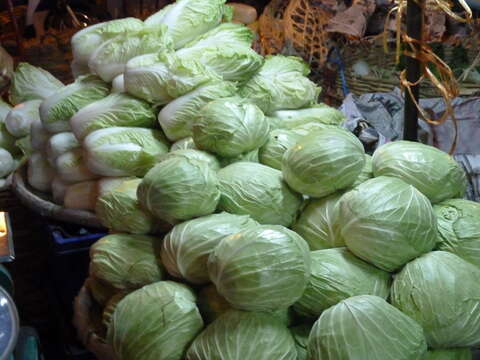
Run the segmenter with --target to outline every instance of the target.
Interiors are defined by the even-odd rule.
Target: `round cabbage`
[[[210,165],[213,170],[216,171],[220,169],[220,163],[215,156],[209,153],[200,150],[192,149],[178,149],[180,150],[175,150],[163,155],[159,159],[159,161],[163,161],[169,159],[173,157],[181,157],[187,159],[191,159],[195,160],[202,161]]]
[[[321,199],[311,200],[303,210],[295,223],[293,224],[292,229],[303,237],[307,242],[311,250],[318,250],[345,246],[345,242],[341,234],[341,229],[339,226],[339,201],[344,193],[338,192]]]
[[[450,199],[438,204],[433,207],[437,218],[439,237],[438,249],[451,252],[457,255],[463,259],[475,265],[480,267],[480,204],[476,202],[460,199]]]
[[[285,153],[282,163],[282,169],[285,180],[294,190],[303,194],[314,197],[323,197],[333,193],[338,190],[350,187],[358,177],[364,167],[365,159],[363,145],[354,135],[345,130],[332,128],[314,132],[310,135],[303,137]]]
[[[423,327],[429,346],[433,348],[464,347],[471,347],[480,345],[480,288],[477,283],[480,276],[480,270],[452,253],[440,251],[433,251],[409,263],[395,277],[392,288],[391,299],[392,304],[419,323]]]
[[[248,162],[239,162],[230,165],[222,169],[218,172],[219,184],[221,194],[219,206],[220,209],[234,214],[245,215],[249,215],[255,220],[263,224],[276,224],[286,226],[290,226],[294,220],[302,203],[301,196],[292,191],[282,179],[282,172],[260,164]]]
[[[220,295],[213,284],[211,284],[201,289],[198,295],[198,306],[203,318],[206,323],[210,323],[217,319],[218,317],[232,308],[226,299]],[[293,320],[293,311],[289,308],[284,308],[265,313],[271,314],[287,326],[291,324]]]
[[[217,175],[206,162],[180,157],[173,157],[159,163],[146,174],[138,189],[138,198],[143,207],[159,218],[171,223],[211,214],[215,211],[220,197]]]
[[[193,125],[193,138],[197,147],[201,149],[209,151],[225,157],[233,157],[251,151],[260,147],[266,142],[270,128],[269,124],[261,110],[256,106],[247,102],[239,97],[214,100],[203,107],[199,113],[199,117]]]
[[[310,334],[308,344],[308,359],[313,360],[361,359],[376,360],[422,360],[427,349],[426,342],[421,326],[413,320],[389,304],[380,297],[369,295],[362,295],[349,298],[326,310],[315,323]]]
[[[335,249],[328,249],[311,252],[312,265],[311,266],[311,275],[309,283],[305,291],[302,296],[294,306],[295,310],[300,314],[309,317],[318,318],[323,311],[345,299],[353,296],[364,295],[375,295],[385,299],[389,296],[391,281],[390,274],[371,265],[356,257],[345,248],[337,248]]]
[[[264,313],[256,313],[231,310],[221,316],[206,328],[193,342],[187,353],[186,360],[209,360],[218,359],[241,360],[247,359],[264,360],[297,360],[297,353],[292,335],[285,325],[274,317]]]
[[[290,329],[294,339],[296,345],[297,355],[297,360],[308,360],[307,355],[308,357],[307,351],[308,341],[309,335],[311,331],[311,325],[305,324],[300,325]]]
[[[195,284],[201,284],[208,283],[209,279],[207,265],[208,257],[218,243],[225,237],[239,232],[250,227],[257,225],[259,224],[247,216],[234,215],[227,213],[210,215],[187,221],[177,225],[166,235],[162,244],[161,255],[163,265],[172,276],[184,279]]]
[[[310,254],[306,242],[296,233],[282,226],[274,225],[260,225],[243,231],[225,238],[217,246],[211,254],[208,263],[209,274],[219,293],[223,296],[236,308],[252,311],[270,311],[289,307],[301,297],[307,285],[310,275]]]
[[[415,142],[405,141],[396,141],[382,146],[375,151],[373,158],[373,172],[375,177],[380,176],[389,176],[398,178],[414,186],[434,203],[440,202],[447,199],[457,197],[463,197],[466,190],[466,178],[465,173],[459,164],[448,155],[440,150],[430,146]]]
[[[159,243],[159,239],[153,237],[141,235],[119,234],[112,234],[104,237],[95,243],[90,250],[90,275],[111,286],[119,290],[136,289],[148,284],[162,280],[163,272],[159,259],[156,258],[154,250]]]
[[[118,303],[111,319],[107,334],[107,342],[112,346],[117,359],[122,360],[136,359],[141,360],[182,360],[189,345],[203,328],[203,322],[195,303],[195,297],[192,291],[184,285],[168,281],[162,281],[144,287],[129,294]]]
[[[260,148],[259,155],[259,159],[262,164],[269,166],[276,169],[281,170],[282,164],[282,159],[284,154],[287,150],[295,145],[301,136],[289,130],[282,129],[278,129],[270,132],[269,137],[265,145]]]
[[[95,211],[99,219],[104,226],[116,232],[124,232],[134,234],[145,234],[152,233],[155,228],[155,221],[152,215],[140,208],[137,196],[137,189],[142,179],[135,179],[133,180],[128,180],[101,197],[97,201]]]
[[[468,348],[457,348],[455,349],[443,349],[431,350],[427,351],[426,356],[421,360],[472,360],[472,351]]]
[[[395,271],[411,260],[433,249],[437,240],[437,226],[432,207],[428,199],[415,188],[396,178],[384,177],[377,177],[363,183],[343,196],[340,201],[340,214],[339,221],[342,236],[348,248],[357,256],[386,271]]]

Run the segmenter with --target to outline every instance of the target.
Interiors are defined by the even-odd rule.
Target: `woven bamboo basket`
[[[389,92],[400,85],[399,74],[395,61],[395,51],[385,54],[381,38],[373,42],[359,42],[338,48],[343,67],[345,85],[336,65],[328,62],[328,57],[332,50],[339,46],[333,40],[327,26],[337,11],[343,10],[335,7],[336,2],[305,0],[272,0],[259,18],[259,51],[263,54],[281,54],[301,56],[310,66],[312,71],[310,78],[324,87],[328,92],[327,96],[332,97],[337,101],[341,101],[345,96],[343,92],[344,84],[352,93],[359,95],[370,92]],[[351,66],[360,59],[366,62],[376,72],[367,76],[357,76]],[[460,87],[460,96],[472,96],[480,93],[480,84],[461,82]],[[433,86],[426,84],[421,87],[421,97],[439,97],[438,93]],[[467,52],[471,63],[480,50],[478,43]],[[445,45],[446,61],[449,64],[448,54],[452,49]]]
[[[33,211],[42,216],[55,219],[63,222],[72,223],[93,228],[104,228],[94,213],[82,210],[67,209],[52,202],[48,195],[35,191],[27,185],[26,177],[26,163],[17,169],[13,175],[11,189],[21,203]]]
[[[87,287],[83,286],[74,301],[74,317],[73,322],[76,329],[78,337],[81,342],[91,353],[95,355],[98,360],[116,360],[112,347],[105,342],[105,330],[101,322],[102,311],[99,305],[95,303]]]
[[[352,46],[344,46],[341,52],[341,57],[344,64],[344,73],[346,85],[351,92],[356,95],[375,92],[391,92],[395,87],[399,87],[399,78],[400,72],[395,61],[395,51],[385,52],[380,40],[372,44],[356,44]],[[460,92],[460,96],[474,96],[480,94],[480,84],[465,82],[461,82],[459,88]],[[353,70],[353,66],[359,59],[368,64],[372,74],[365,76],[358,76]],[[440,96],[437,91],[431,84],[425,82],[421,86],[420,93],[421,97],[432,98]],[[444,59],[447,63],[451,62],[454,55],[451,46],[444,45]],[[468,60],[472,63],[480,50],[480,47],[472,48],[467,51]],[[342,86],[342,81],[339,76],[337,79],[337,96],[343,99]]]

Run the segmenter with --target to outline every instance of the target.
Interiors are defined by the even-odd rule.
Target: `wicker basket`
[[[83,286],[74,301],[74,317],[73,321],[79,339],[88,350],[95,355],[98,360],[116,360],[112,347],[107,344],[104,339],[104,329],[101,323],[101,309],[94,301],[88,289],[84,286]]]
[[[63,207],[53,203],[47,194],[36,192],[27,185],[26,178],[26,163],[16,170],[13,176],[12,185],[11,189],[22,204],[42,216],[55,219],[63,222],[72,223],[93,228],[104,228],[94,213],[82,210],[67,209]]]
[[[341,56],[344,66],[344,75],[347,88],[355,95],[374,92],[391,92],[395,87],[399,87],[399,73],[395,61],[395,51],[385,53],[380,39],[373,43],[360,43],[349,46],[344,46],[341,52]],[[460,96],[472,96],[480,94],[480,84],[465,82],[460,83]],[[363,76],[359,76],[354,73],[352,66],[359,60],[365,61],[369,66],[374,75]],[[431,84],[425,82],[421,86],[420,93],[421,97],[432,98],[440,96],[437,91]],[[444,58],[447,63],[451,62],[453,55],[451,46],[444,46]],[[339,75],[337,79],[337,96],[341,98],[345,97],[342,91],[342,80]],[[476,55],[478,54],[479,48],[468,50],[467,54],[470,62],[473,62]]]

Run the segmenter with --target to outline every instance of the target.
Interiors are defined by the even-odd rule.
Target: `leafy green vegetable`
[[[402,141],[397,141],[385,145],[381,147],[374,153],[373,160],[373,170],[374,176],[389,176],[398,178],[414,186],[434,203],[437,203],[450,198],[457,197],[463,197],[466,190],[466,177],[464,172],[460,165],[447,154],[436,148],[416,142]]]
[[[107,342],[112,345],[116,357],[120,360],[138,359],[147,360],[182,360],[189,345],[203,327],[203,322],[195,303],[195,297],[193,293],[187,286],[169,281],[161,281],[142,288],[129,294],[119,302],[113,314],[107,334]]]
[[[21,138],[30,135],[31,124],[39,119],[39,108],[42,101],[40,100],[30,100],[15,106],[11,110],[7,115],[4,123],[6,128],[11,135],[17,138]]]
[[[315,251],[311,252],[312,268],[310,280],[304,293],[294,306],[295,310],[302,315],[317,319],[323,311],[345,299],[355,296],[362,295],[375,295],[385,299],[389,296],[391,281],[390,274],[371,265],[356,257],[345,248],[335,248]]]
[[[209,277],[216,286],[218,291],[233,307],[251,311],[270,311],[289,307],[301,297],[307,285],[310,275],[310,254],[306,242],[296,233],[282,226],[274,225],[261,225],[244,230],[225,238],[220,242],[211,254],[208,263]]]
[[[216,157],[209,153],[200,150],[192,149],[181,149],[179,150],[171,151],[168,153],[163,155],[159,158],[159,162],[169,159],[173,157],[181,157],[187,159],[191,159],[205,162],[211,166],[212,170],[216,171],[220,169],[220,164]]]
[[[236,360],[251,359],[262,360],[273,359],[296,360],[297,354],[294,341],[290,332],[281,322],[271,315],[260,313],[245,312],[236,310],[231,310],[222,315],[205,329],[193,342],[187,353],[186,360],[202,360],[223,359]]]
[[[314,360],[333,359],[403,360],[422,360],[427,348],[425,338],[420,325],[378,296],[364,295],[349,298],[323,312],[319,319],[313,326],[308,343],[308,359]]]
[[[286,182],[296,191],[312,197],[323,197],[331,194],[338,190],[350,187],[358,177],[365,165],[365,155],[362,143],[352,134],[345,130],[332,128],[316,131],[300,139],[295,146],[291,147],[284,155],[282,163],[282,171]]]
[[[192,127],[198,116],[199,111],[209,102],[216,99],[233,96],[236,90],[235,84],[223,81],[215,81],[206,84],[186,94],[175,99],[165,106],[159,113],[158,118],[160,125],[168,138],[173,141],[192,136]]]
[[[383,176],[368,180],[344,195],[340,201],[340,221],[341,233],[348,248],[357,256],[386,271],[395,271],[411,260],[431,250],[435,245],[437,237],[436,219],[431,205],[427,198],[412,186],[398,179]]]
[[[290,189],[282,179],[282,172],[260,164],[249,162],[236,162],[218,171],[219,187],[221,194],[219,205],[219,209],[235,214],[242,215],[249,215],[255,220],[262,224],[276,224],[286,226],[290,226],[293,222],[300,208],[302,201],[301,197]]]
[[[159,157],[168,151],[168,144],[163,134],[158,130],[130,127],[113,127],[94,131],[85,138],[83,144],[86,154],[87,165],[91,171],[99,175],[108,176],[144,176],[156,163]]]
[[[172,224],[176,222],[210,214],[214,212],[217,206],[220,196],[218,188],[218,180],[215,172],[207,162],[176,156],[159,163],[146,174],[138,189],[138,197],[142,207],[148,210],[157,217]]]
[[[80,109],[70,120],[71,128],[78,140],[82,140],[89,134],[95,130],[112,127],[136,127],[153,128],[156,124],[156,114],[152,107],[147,102],[137,99],[126,94],[112,94],[102,99],[94,102]]]
[[[427,351],[427,352],[422,360],[472,360],[472,351],[468,348],[457,348],[455,349],[443,349],[431,350]]]
[[[286,109],[297,109],[315,104],[321,90],[305,76],[310,72],[308,66],[299,57],[288,57],[280,55],[275,56],[267,56],[264,63],[259,72],[250,79],[240,91],[241,96],[245,97],[257,105],[267,114],[271,114],[277,110]]]
[[[160,244],[160,240],[156,238],[143,235],[121,234],[112,234],[104,237],[95,243],[90,250],[90,275],[118,290],[131,290],[143,287],[145,285],[160,281],[163,277],[163,270],[160,262],[154,254],[155,247]]]
[[[70,131],[69,119],[79,110],[85,106],[91,103],[101,99],[108,95],[110,91],[109,85],[104,82],[99,78],[93,75],[86,75],[79,77],[72,83],[62,88],[43,101],[40,107],[40,117],[44,126],[49,132],[54,133]]]
[[[151,28],[155,28],[161,25],[165,25],[167,29],[167,35],[173,40],[174,46],[177,49],[182,47],[199,36],[218,26],[223,18],[229,16],[229,9],[224,5],[226,0],[178,0],[175,3],[165,7],[145,20],[145,25]]]
[[[282,159],[285,152],[289,149],[294,146],[301,137],[292,131],[284,129],[277,129],[269,132],[269,137],[266,143],[260,148],[259,155],[260,162],[263,164],[279,170],[283,169],[282,168]]]
[[[304,238],[307,242],[311,250],[318,250],[345,246],[345,242],[341,234],[341,229],[339,225],[339,201],[343,194],[342,192],[338,192],[321,199],[310,200],[296,221],[293,225],[292,229]]]
[[[475,265],[480,267],[480,204],[476,202],[460,199],[450,199],[438,204],[433,207],[437,218],[439,237],[438,249],[451,252],[457,255],[463,259]]]
[[[142,179],[134,179],[128,180],[102,196],[97,201],[95,211],[97,216],[104,226],[116,232],[124,232],[132,234],[146,234],[154,232],[155,228],[155,221],[152,215],[140,208],[139,202],[137,198],[137,189]]]
[[[478,346],[480,342],[480,289],[477,285],[480,274],[480,269],[449,252],[433,251],[407,264],[395,277],[392,288],[391,300],[392,304],[419,323],[423,328],[429,346],[434,348],[463,347],[469,347]]]
[[[270,115],[279,128],[286,129],[291,129],[310,123],[319,123],[329,125],[340,125],[346,120],[345,116],[338,110],[324,104],[317,104],[311,107],[297,110],[282,110],[276,111]]]
[[[9,99],[12,104],[16,105],[31,100],[42,100],[46,99],[54,93],[60,90],[65,86],[62,83],[47,71],[41,68],[33,66],[27,63],[21,62],[17,67],[14,74],[9,92]]]
[[[247,216],[234,215],[226,213],[220,213],[206,216],[187,221],[177,225],[165,236],[162,246],[161,256],[163,264],[171,275],[178,278],[182,278],[194,284],[203,284],[209,282],[207,263],[208,257],[218,243],[225,237],[259,224]]]
[[[171,48],[171,43],[170,39],[166,34],[166,30],[163,26],[155,29],[141,29],[137,31],[132,31],[124,32],[111,39],[104,42],[95,50],[89,59],[89,69],[107,82],[111,82],[115,77],[125,72],[126,65],[129,60],[141,55],[153,53]]]
[[[269,125],[262,112],[258,107],[245,101],[240,98],[229,98],[214,100],[201,109],[198,117],[193,126],[193,138],[195,143],[198,148],[212,152],[224,157],[233,157],[256,149],[262,146],[267,140],[269,129]]]

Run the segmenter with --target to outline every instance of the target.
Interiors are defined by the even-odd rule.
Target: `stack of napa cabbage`
[[[470,359],[472,347],[480,345],[480,287],[475,283],[480,274],[480,205],[463,199],[466,183],[464,171],[448,155],[430,146],[403,141],[383,145],[371,156],[365,154],[362,144],[353,134],[341,127],[345,117],[337,110],[317,102],[320,89],[306,77],[310,70],[300,58],[279,55],[263,57],[251,50],[254,35],[248,27],[230,22],[232,9],[222,0],[179,0],[143,21],[129,17],[85,28],[72,38],[74,83],[63,86],[40,70],[23,65],[18,68],[11,98],[37,102],[37,120],[31,124],[30,184],[39,191],[52,192],[54,200],[66,207],[94,211],[111,233],[92,246],[89,278],[86,284],[96,302],[102,307],[107,340],[119,360],[279,360],[362,359],[377,360]],[[39,81],[23,81],[25,70]]]

